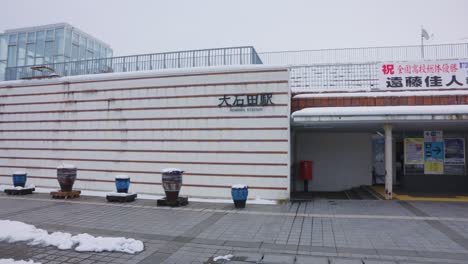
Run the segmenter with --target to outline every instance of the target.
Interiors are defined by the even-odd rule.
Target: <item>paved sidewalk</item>
[[[48,263],[228,263],[236,264],[257,263],[364,263],[368,264],[383,263],[468,263],[468,203],[452,203],[363,200],[318,200],[307,202],[278,205],[248,205],[244,210],[235,210],[232,204],[193,203],[181,208],[163,208],[155,206],[156,200],[139,200],[129,204],[110,204],[100,197],[83,197],[73,200],[52,200],[47,194],[36,194],[25,196],[7,196],[0,193],[0,219],[17,220],[51,231],[65,231],[73,234],[86,233],[96,236],[123,236],[142,240],[145,244],[145,251],[134,255],[119,253],[80,253],[70,250],[61,250],[51,247],[28,246],[24,243],[0,243],[0,258],[31,259],[37,262]],[[213,257],[228,254],[235,255],[231,261],[213,261]]]

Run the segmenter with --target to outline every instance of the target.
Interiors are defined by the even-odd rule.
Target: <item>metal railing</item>
[[[400,61],[423,60],[421,46],[406,46],[315,50],[257,53],[252,46],[240,47],[184,51],[128,56],[50,64],[45,65],[54,69],[55,73],[62,76],[103,73],[108,72],[122,72],[148,70],[226,65],[259,64],[269,64],[290,66],[290,85],[293,92],[301,92],[331,90],[363,90],[378,89],[378,63],[386,61]],[[461,59],[468,58],[468,42],[458,44],[430,45],[424,46],[424,60]],[[44,73],[32,71],[30,66],[6,68],[6,80],[12,80],[40,76]]]
[[[54,73],[60,76],[68,76],[117,72],[123,72],[166,69],[231,65],[258,64],[263,64],[254,48],[250,46],[243,47],[236,47],[195,50],[149,54],[85,60],[74,61],[59,63],[47,63],[42,65],[46,67],[52,68]],[[6,67],[5,80],[30,79],[36,77],[46,77],[47,73],[36,71],[30,68],[34,65],[28,65],[30,66]]]
[[[424,46],[424,57],[420,46],[375,47],[367,48],[332,49],[259,53],[260,58],[264,64],[275,64],[290,65],[290,87],[293,92],[330,91],[335,90],[367,90],[383,88],[386,87],[379,87],[378,77],[379,69],[379,62],[402,61],[429,60],[462,59],[468,58],[468,43],[460,43],[457,44],[428,45]]]
[[[287,65],[309,65],[314,64],[359,63],[394,61],[428,60],[445,59],[468,58],[468,43],[458,43],[456,44],[450,44],[428,45],[424,45],[424,56],[420,45],[406,46],[373,47],[359,48],[329,49],[311,50],[289,51],[269,52],[257,53],[264,64]]]

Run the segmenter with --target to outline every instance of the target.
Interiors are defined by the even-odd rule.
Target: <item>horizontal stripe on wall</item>
[[[287,175],[261,175],[255,174],[257,175],[241,174],[233,174],[201,173],[191,172],[189,173],[187,172],[183,175],[190,176],[198,176],[221,177],[230,177],[253,178],[287,178]],[[144,174],[159,175],[162,173],[159,171],[151,171],[129,170],[118,170],[90,169],[78,168],[79,171],[97,172],[116,173],[125,173]],[[51,167],[29,166],[14,166],[0,165],[0,168],[17,168],[19,167],[23,169],[31,169],[52,170],[56,171],[56,167]]]
[[[35,123],[54,122],[58,123],[71,122],[110,122],[115,121],[119,122],[138,121],[156,121],[179,120],[212,120],[235,119],[275,119],[288,118],[288,115],[268,115],[264,116],[210,116],[202,117],[198,116],[188,117],[170,117],[148,118],[113,118],[91,119],[56,119],[34,120],[18,120],[4,121],[0,121],[0,123]]]
[[[200,162],[178,161],[174,161],[142,160],[126,160],[104,159],[93,159],[71,158],[52,158],[30,157],[26,157],[4,156],[0,156],[0,159],[4,159],[27,160],[45,160],[68,161],[75,161],[98,162],[114,162],[121,163],[125,162],[128,163],[138,163],[161,164],[181,164],[204,165],[212,165],[243,166],[287,166],[287,163],[252,163],[230,162]]]
[[[33,141],[38,142],[45,141],[58,142],[62,141],[67,142],[288,142],[288,139],[127,139],[129,138],[121,139],[74,139],[66,138],[68,139],[46,138],[0,138],[0,141]]]
[[[137,131],[246,131],[253,130],[251,131],[258,130],[288,130],[288,127],[275,127],[253,128],[244,128],[246,127],[238,128],[227,128],[222,128],[139,128],[117,129],[29,129],[17,130],[19,129],[13,130],[0,130],[0,133],[9,132],[108,132],[112,131],[115,132],[122,131],[120,132]]]
[[[35,105],[48,104],[46,105],[55,104],[69,104],[73,103],[77,104],[81,103],[98,102],[108,102],[123,101],[146,100],[162,100],[173,99],[196,98],[219,97],[222,97],[226,94],[206,94],[190,95],[168,96],[164,96],[142,97],[134,97],[112,98],[95,99],[79,100],[68,100],[52,101],[30,102],[10,103],[6,103],[0,104],[0,106],[7,106],[28,105]],[[288,95],[288,92],[269,92],[269,94],[276,95]],[[229,93],[230,96],[243,95],[248,95],[248,93]],[[252,93],[254,95],[258,93]]]
[[[158,110],[165,110],[188,109],[203,109],[226,108],[230,108],[232,107],[224,106],[220,107],[220,106],[215,105],[213,106],[182,106],[160,107],[151,107],[129,108],[107,108],[93,109],[71,110],[54,110],[32,111],[28,111],[6,112],[0,112],[0,115],[8,115],[31,114],[54,113],[67,113],[90,112],[112,112],[116,111],[120,112],[125,111],[135,111]],[[276,104],[272,105],[263,105],[260,107],[281,107],[288,106],[288,104]]]
[[[284,84],[289,82],[285,80],[277,80],[275,81],[266,81],[244,82],[234,82],[216,83],[212,83],[175,85],[153,86],[136,87],[122,88],[98,89],[91,89],[72,91],[48,92],[32,93],[18,94],[14,94],[0,95],[0,97],[13,97],[36,96],[52,95],[65,94],[90,93],[94,94],[102,92],[125,91],[139,90],[160,89],[167,89],[171,88],[175,89],[182,88],[207,87],[212,86],[233,86],[250,85],[273,84]]]
[[[191,184],[183,184],[183,187],[189,187],[210,188],[226,188],[231,189],[231,185],[211,185]],[[288,189],[284,187],[272,187],[252,186],[247,187],[250,189],[267,190],[281,190],[283,191]],[[87,179],[83,179],[77,178],[76,181],[98,182],[103,182],[112,183],[116,182],[113,180],[109,180]],[[161,185],[161,183],[155,182],[145,182],[133,181],[130,183],[134,184],[149,185]],[[54,177],[42,176],[38,176],[28,175],[29,178],[36,179],[46,179],[55,180],[58,178]],[[10,177],[11,179],[11,175],[9,175],[1,174],[0,177]],[[41,186],[43,187],[50,188],[49,186]]]
[[[96,80],[82,81],[65,81],[57,83],[46,83],[38,84],[22,85],[14,86],[12,85],[0,86],[0,90],[1,89],[22,88],[44,86],[64,85],[88,83],[107,82],[121,81],[136,80],[158,79],[165,78],[174,78],[198,76],[219,75],[226,75],[241,74],[262,73],[283,72],[287,72],[287,69],[277,69],[273,70],[269,70],[247,71],[237,71],[215,72],[202,73],[182,74],[177,74],[156,76],[140,77],[119,78],[111,79]]]
[[[224,151],[220,150],[213,151],[199,150],[166,150],[162,149],[158,150],[130,149],[85,149],[63,148],[20,148],[18,147],[14,148],[0,147],[0,150],[20,150],[43,151],[69,151],[104,152],[127,152],[150,153],[192,153],[215,154],[287,154],[287,151],[232,151],[228,150]]]

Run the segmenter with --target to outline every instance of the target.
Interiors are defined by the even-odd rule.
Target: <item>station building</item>
[[[89,65],[85,72],[56,71],[56,77],[40,75],[0,83],[0,183],[9,184],[13,170],[26,170],[30,182],[38,186],[52,188],[58,186],[54,170],[60,163],[74,163],[78,168],[77,188],[112,192],[114,174],[129,174],[134,191],[152,194],[163,194],[160,170],[169,167],[178,167],[185,171],[181,194],[206,197],[229,197],[231,184],[249,185],[250,198],[287,199],[298,193],[311,192],[340,192],[363,186],[382,185],[389,200],[395,188],[413,192],[446,192],[467,194],[468,178],[465,164],[468,109],[468,58],[468,45],[464,44],[454,52],[452,46],[432,47],[440,51],[437,56],[424,59],[407,55],[402,58],[366,58],[369,62],[333,61],[329,63],[273,63],[275,54],[259,54],[251,47],[201,50],[119,57]],[[93,64],[98,70],[104,65],[112,68],[114,73],[92,71]],[[440,49],[452,50],[444,53]]]

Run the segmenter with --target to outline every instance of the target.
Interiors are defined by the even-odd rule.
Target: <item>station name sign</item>
[[[379,74],[379,89],[429,89],[462,88],[468,88],[468,61],[452,60],[454,61],[430,61],[408,62],[402,62],[380,63]]]
[[[219,102],[218,107],[231,107],[231,111],[259,111],[263,110],[263,106],[274,105],[273,98],[273,93],[260,93],[258,94],[244,94],[228,95],[224,95],[218,98]]]

